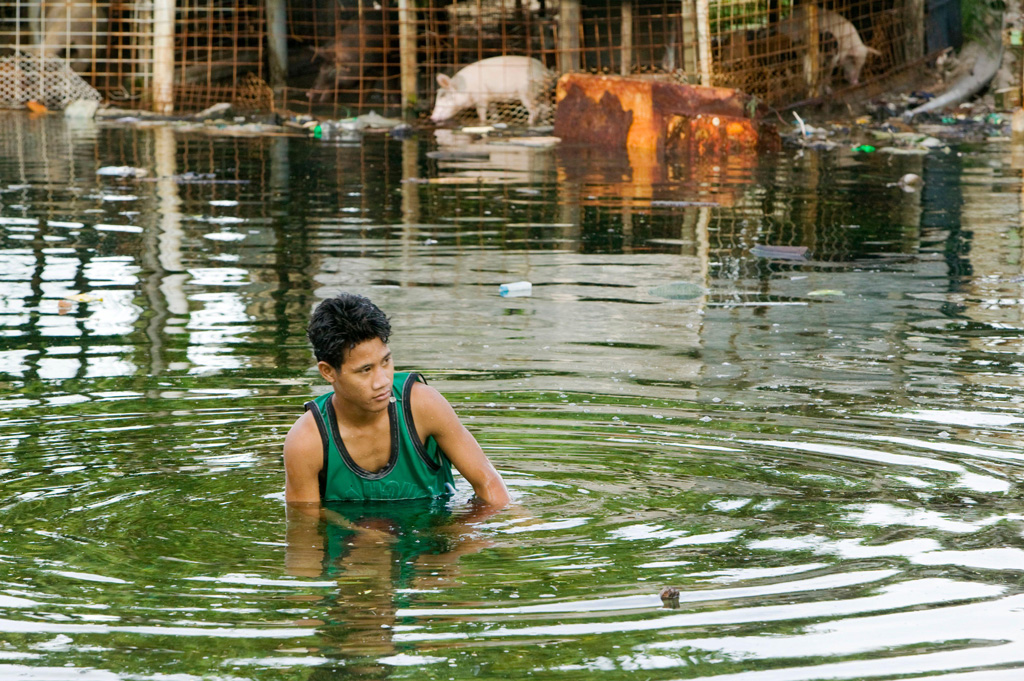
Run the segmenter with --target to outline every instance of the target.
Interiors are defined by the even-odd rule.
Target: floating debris
[[[924,181],[920,176],[913,173],[907,173],[901,177],[899,181],[892,183],[888,183],[886,187],[898,187],[907,193],[913,193],[919,190],[923,187]]]
[[[673,200],[653,200],[649,202],[652,207],[718,207],[721,205],[715,202],[697,201]]]
[[[94,119],[99,107],[99,102],[87,99],[79,99],[68,104],[64,111],[65,119],[76,121],[82,121]]]
[[[887,154],[897,156],[923,156],[929,153],[929,149],[919,148],[909,148],[886,146],[877,150],[879,154]]]
[[[97,224],[93,226],[93,230],[104,232],[142,233],[144,231],[142,227],[131,225],[98,224]]]
[[[666,284],[652,288],[648,291],[651,295],[676,300],[690,300],[704,295],[707,291],[703,286],[689,282],[681,281]]]
[[[101,302],[104,298],[86,293],[79,293],[69,296],[65,296],[63,300],[82,303],[97,302]]]
[[[499,285],[499,295],[503,297],[526,297],[532,295],[532,283],[528,281],[520,281]]]
[[[492,142],[490,146],[503,146],[501,145],[535,148],[547,148],[555,146],[561,142],[560,137],[550,136],[528,136],[524,137],[513,137],[501,140],[497,142]]]
[[[246,235],[233,232],[216,232],[214,233],[208,233],[202,236],[208,239],[216,241],[238,241],[246,239]]]
[[[454,160],[477,159],[489,159],[491,155],[489,151],[477,150],[439,150],[437,151],[431,151],[426,153],[426,157],[437,160]]]
[[[149,172],[147,169],[127,166],[106,166],[98,169],[95,174],[102,176],[126,178],[140,178],[148,176]]]
[[[821,289],[817,290],[811,291],[805,295],[816,297],[844,297],[845,295],[844,291],[833,289]]]
[[[754,256],[773,259],[778,259],[799,260],[804,259],[809,247],[804,246],[778,246],[756,245],[750,249],[750,253]]]

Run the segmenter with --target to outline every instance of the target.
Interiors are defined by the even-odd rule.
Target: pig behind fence
[[[109,3],[92,0],[32,0],[26,5],[34,43],[33,50],[42,56],[47,57],[67,59],[74,70],[81,72],[86,71],[106,48],[107,40]]]
[[[316,79],[306,96],[312,101],[325,102],[336,92],[366,87],[366,83],[386,76],[386,66],[390,61],[392,42],[386,34],[383,14],[379,9],[365,10],[362,19],[349,22],[339,31],[334,40],[327,44],[314,49],[313,61],[320,64]]]
[[[475,108],[481,123],[486,122],[488,106],[492,103],[501,101],[518,100],[528,112],[528,124],[532,126],[547,108],[544,98],[545,90],[551,86],[552,75],[539,60],[523,56],[506,55],[482,60],[466,66],[451,77],[438,73],[437,80],[439,86],[430,120],[438,123],[448,120],[464,109]]]
[[[831,68],[841,67],[847,81],[852,85],[857,85],[862,71],[869,55],[881,55],[878,50],[866,46],[852,23],[840,14],[828,9],[818,8],[817,12],[819,32],[831,35],[838,45],[830,64]],[[779,23],[779,32],[789,37],[796,42],[804,42],[805,28],[807,17],[805,5],[798,5],[790,16]]]

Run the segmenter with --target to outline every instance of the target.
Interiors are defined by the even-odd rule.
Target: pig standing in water
[[[312,88],[305,94],[312,101],[326,101],[333,92],[358,88],[364,81],[384,75],[385,55],[386,49],[382,14],[378,9],[364,12],[363,22],[353,21],[344,27],[334,41],[325,46],[314,48],[313,61],[323,61]]]
[[[541,112],[540,96],[551,74],[539,60],[523,56],[501,56],[482,60],[464,67],[452,77],[442,74],[436,75],[439,86],[431,118],[435,122],[442,122],[449,119],[463,109],[475,107],[481,123],[486,122],[488,104],[492,102],[518,99],[529,113],[528,124],[533,125]]]

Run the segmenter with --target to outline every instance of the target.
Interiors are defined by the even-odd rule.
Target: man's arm
[[[309,506],[309,515],[319,516],[319,506],[320,498],[318,477],[323,461],[323,444],[313,416],[308,410],[293,425],[285,438],[284,449],[284,460],[286,477],[285,484],[285,498],[287,503],[296,507]]]
[[[422,440],[433,436],[450,461],[473,487],[476,496],[487,504],[501,507],[507,505],[510,499],[506,486],[500,475],[486,456],[473,436],[461,423],[448,401],[436,390],[418,381],[413,385],[411,397],[413,415],[416,429]]]

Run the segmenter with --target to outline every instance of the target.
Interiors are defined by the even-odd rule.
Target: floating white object
[[[503,297],[519,297],[530,296],[532,293],[532,283],[528,281],[519,281],[500,285],[499,288],[499,295]]]
[[[148,172],[146,169],[127,166],[107,166],[97,169],[96,174],[101,176],[120,177],[134,177],[138,178],[147,176]]]

